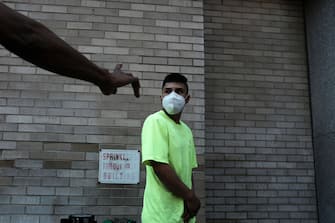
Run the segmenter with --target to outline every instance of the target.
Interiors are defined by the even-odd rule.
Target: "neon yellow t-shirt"
[[[181,122],[178,125],[161,110],[149,116],[145,121],[142,130],[142,161],[146,166],[146,185],[144,193],[144,197],[142,215],[142,223],[183,223],[182,216],[184,209],[184,202],[182,199],[175,196],[166,189],[154,172],[153,168],[150,165],[150,160],[169,164],[175,171],[181,180],[190,188],[192,188],[192,169],[197,167],[197,163],[193,137],[191,130],[185,123]],[[190,222],[195,222],[195,217]]]

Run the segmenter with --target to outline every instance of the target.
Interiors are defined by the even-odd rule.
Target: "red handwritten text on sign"
[[[101,149],[99,157],[99,182],[103,183],[130,184],[134,184],[139,183],[139,165],[140,159],[138,150],[123,150]]]

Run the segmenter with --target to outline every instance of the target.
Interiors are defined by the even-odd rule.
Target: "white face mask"
[[[182,96],[172,91],[172,92],[164,97],[162,101],[162,105],[165,110],[168,114],[172,115],[180,113],[183,109],[185,104],[185,98]]]

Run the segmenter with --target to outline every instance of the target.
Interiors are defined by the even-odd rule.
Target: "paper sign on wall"
[[[101,149],[99,153],[99,179],[98,179],[100,183],[113,184],[138,184],[140,181],[140,152],[137,150],[127,150],[105,149]]]

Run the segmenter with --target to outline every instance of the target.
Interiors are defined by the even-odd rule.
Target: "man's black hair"
[[[173,82],[181,83],[185,85],[186,86],[187,94],[188,92],[188,87],[187,78],[181,74],[179,73],[171,73],[167,75],[163,81],[162,85],[162,89],[163,89],[166,83]]]

